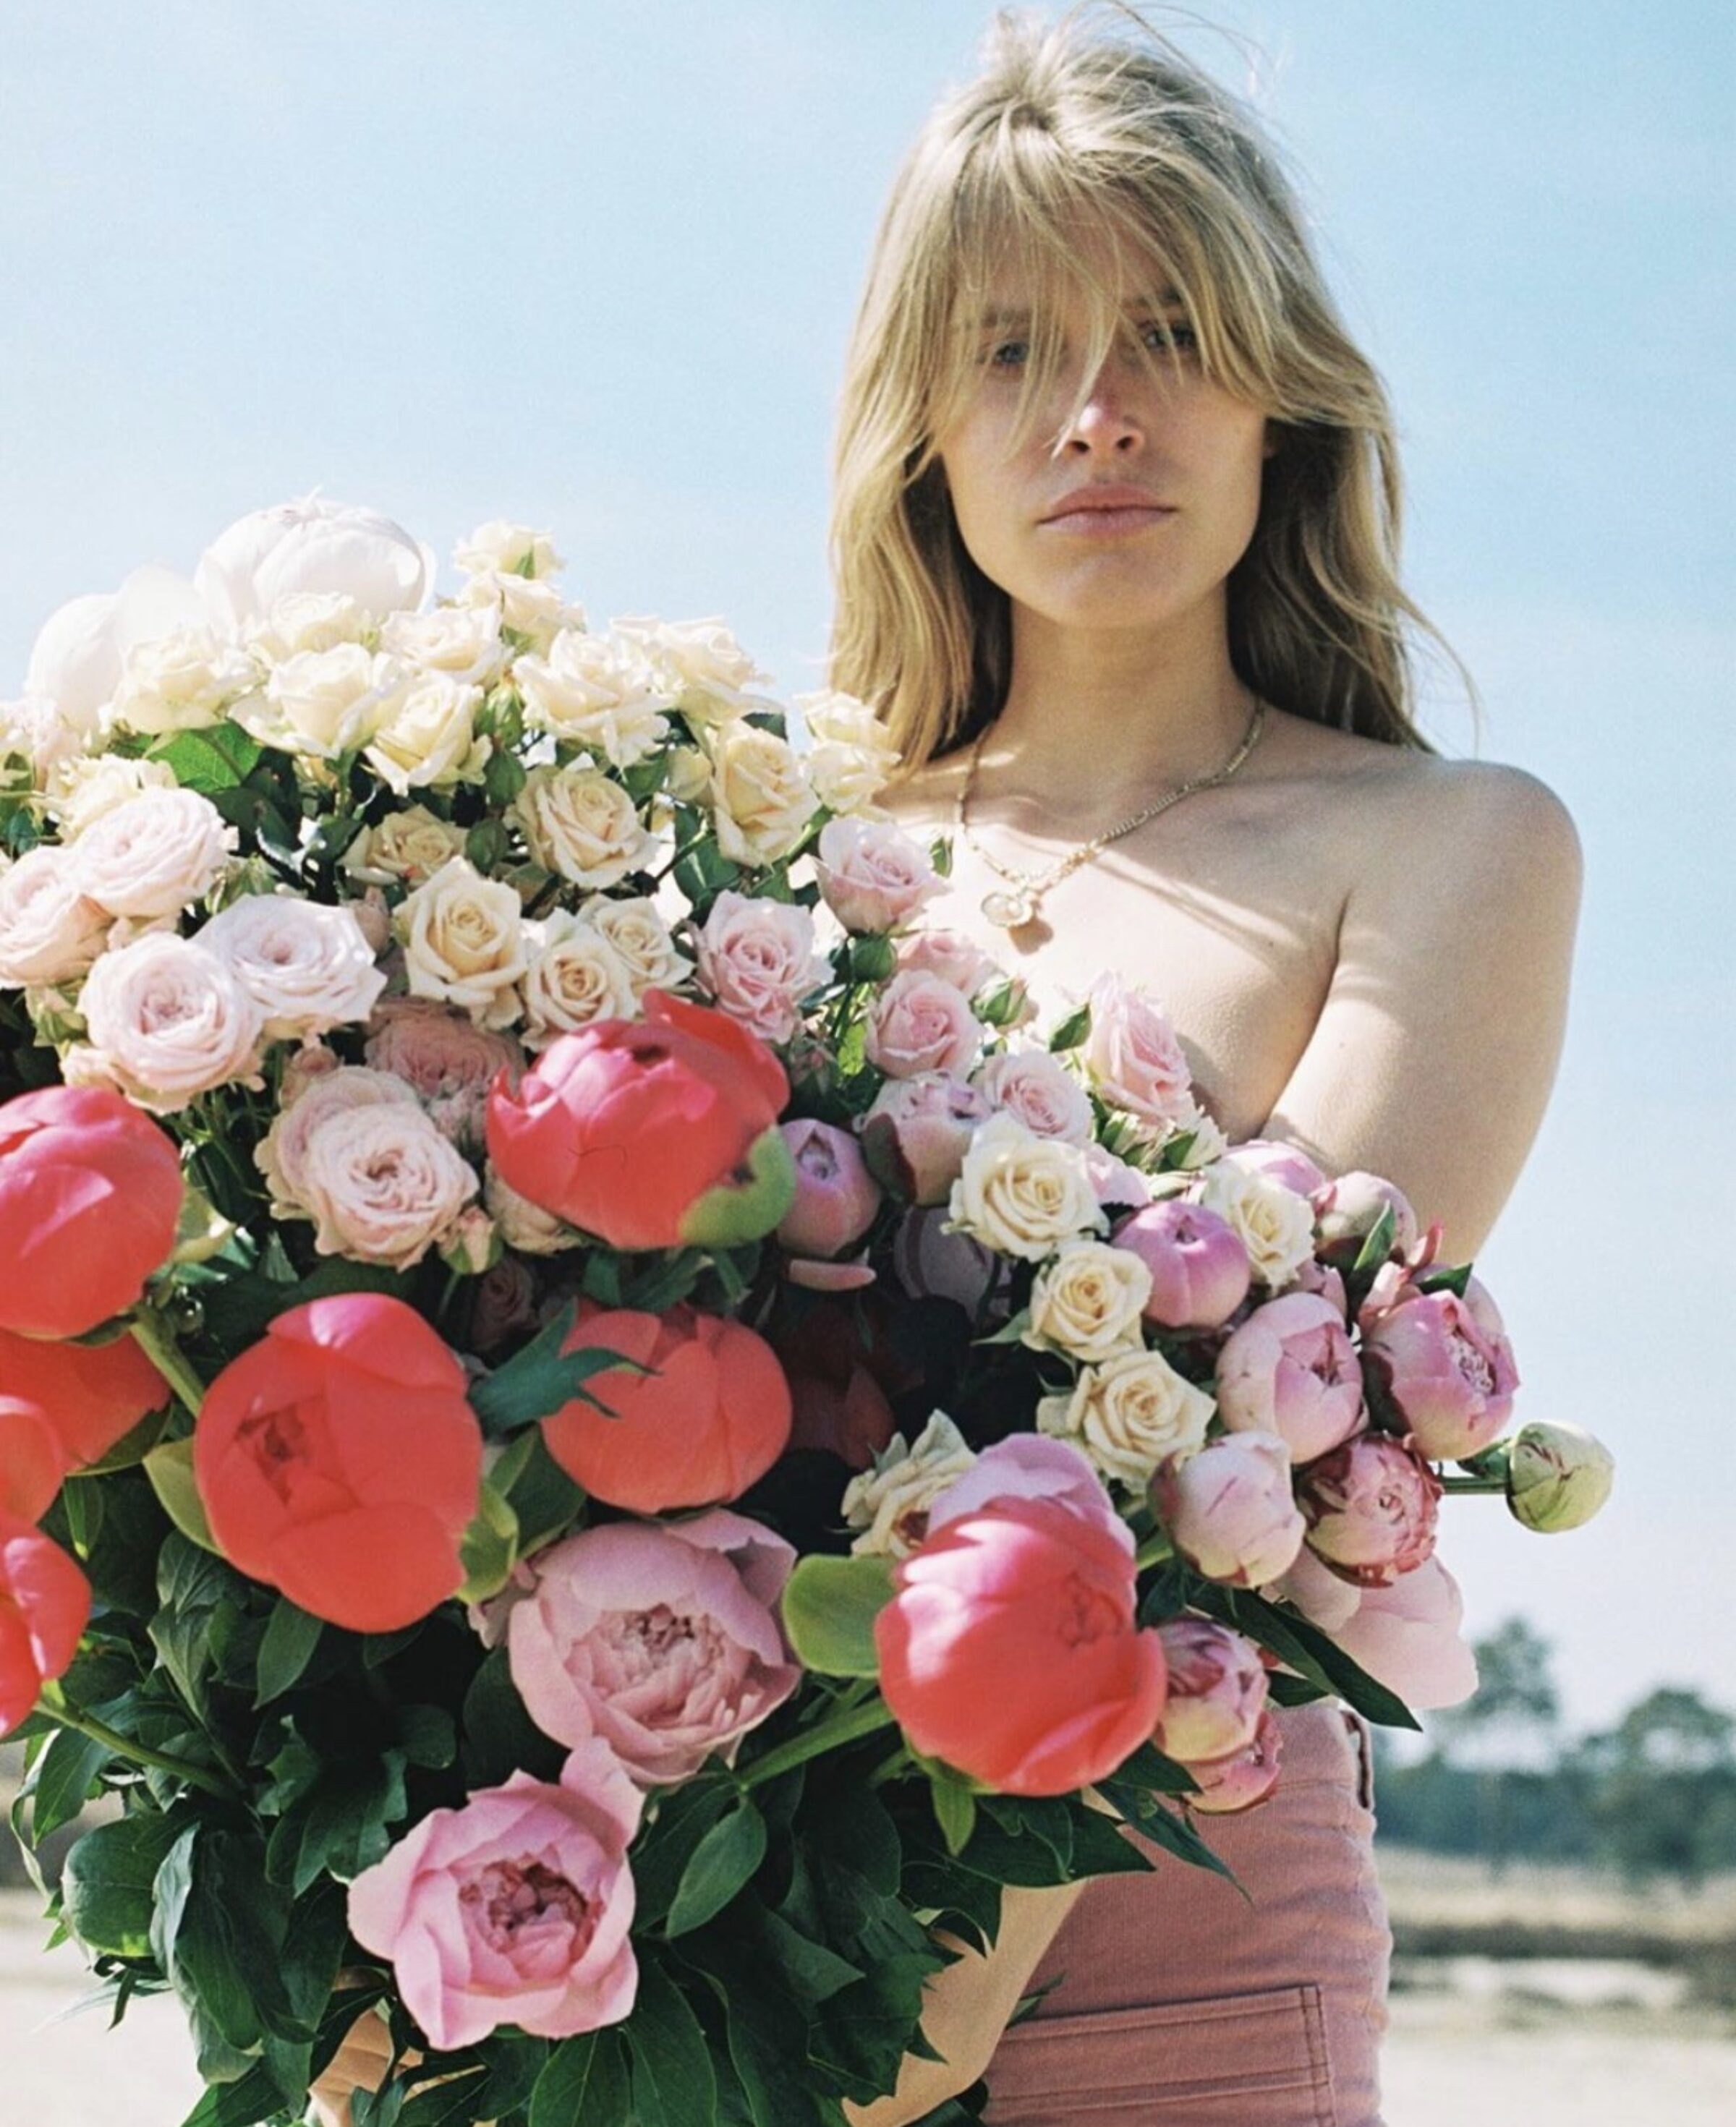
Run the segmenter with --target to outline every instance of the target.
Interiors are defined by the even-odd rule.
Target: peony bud
[[[1294,1562],[1306,1527],[1292,1495],[1290,1452],[1286,1442],[1274,1434],[1255,1432],[1228,1435],[1193,1452],[1172,1455],[1159,1466],[1150,1485],[1152,1509],[1185,1559],[1206,1576],[1235,1586],[1260,1587],[1280,1576]]]
[[[1526,1527],[1539,1532],[1554,1533],[1578,1527],[1595,1518],[1607,1500],[1613,1485],[1615,1461],[1608,1448],[1592,1434],[1577,1427],[1561,1422],[1532,1421],[1520,1428],[1511,1441],[1507,1471],[1507,1499],[1512,1514]]]
[[[1387,1208],[1392,1211],[1395,1225],[1391,1254],[1395,1258],[1405,1258],[1416,1244],[1419,1230],[1416,1213],[1402,1191],[1386,1178],[1360,1170],[1354,1170],[1324,1182],[1312,1191],[1311,1200],[1322,1246],[1366,1239]]]
[[[1392,1437],[1371,1433],[1358,1436],[1307,1466],[1298,1480],[1298,1500],[1307,1520],[1309,1547],[1343,1577],[1363,1585],[1386,1585],[1421,1565],[1433,1553],[1441,1481],[1417,1452]]]
[[[1163,1716],[1153,1735],[1155,1745],[1170,1758],[1191,1765],[1225,1759],[1245,1750],[1255,1740],[1268,1701],[1268,1674],[1256,1646],[1242,1635],[1205,1618],[1185,1615],[1159,1627],[1168,1665],[1169,1690]]]
[[[794,1159],[795,1185],[794,1200],[776,1229],[779,1243],[794,1254],[826,1258],[837,1256],[859,1240],[872,1222],[882,1196],[879,1187],[870,1172],[857,1140],[849,1131],[818,1120],[804,1118],[779,1125]]]
[[[1145,1206],[1116,1229],[1113,1244],[1139,1256],[1152,1275],[1151,1293],[1145,1306],[1145,1318],[1169,1329],[1215,1329],[1226,1322],[1246,1296],[1252,1274],[1247,1248],[1225,1219],[1201,1206],[1174,1198]]]
[[[1282,1749],[1281,1732],[1270,1711],[1262,1716],[1254,1739],[1234,1756],[1190,1768],[1199,1779],[1199,1791],[1189,1798],[1193,1810],[1207,1814],[1231,1814],[1249,1809],[1268,1798],[1278,1783]]]

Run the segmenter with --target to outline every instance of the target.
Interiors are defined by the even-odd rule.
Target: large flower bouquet
[[[1501,1490],[1534,1527],[1584,1519],[1608,1483],[1601,1451],[1563,1427],[1501,1440],[1516,1375],[1494,1303],[1377,1178],[1327,1177],[1282,1146],[1226,1147],[1156,1005],[1107,978],[1054,1025],[964,940],[923,923],[945,866],[872,808],[890,763],[869,711],[837,695],[807,700],[799,749],[750,661],[719,624],[586,626],[545,535],[491,524],[458,552],[459,592],[437,600],[428,552],[384,519],[312,502],[245,519],[212,545],[191,584],[150,571],[50,622],[0,743],[0,1725],[26,1744],[17,1826],[37,1843],[102,1796],[50,1899],[114,2001],[171,1987],[187,2008],[207,2089],[187,2127],[289,2120],[358,2015],[386,2015],[394,2064],[358,2127],[826,2122],[892,2087],[935,1972],[996,1931],[1003,1888],[1212,1857],[1194,1819],[1259,1803],[1280,1774],[1272,1708],[1334,1693],[1387,1722],[1470,1688],[1453,1584],[1432,1553],[1443,1489]]]

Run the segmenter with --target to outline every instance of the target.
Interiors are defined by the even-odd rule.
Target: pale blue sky
[[[477,519],[505,513],[554,528],[591,611],[723,612],[788,690],[816,684],[828,628],[824,536],[828,433],[842,351],[870,231],[894,165],[935,92],[965,70],[990,10],[972,0],[557,0],[483,8],[447,0],[157,0],[153,7],[4,0],[0,23],[0,694],[17,688],[36,626],[56,604],[154,557],[183,569],[233,516],[314,487],[392,513],[443,552]],[[1624,1455],[1619,1499],[1596,1529],[1552,1542],[1524,1537],[1496,1507],[1454,1514],[1446,1542],[1479,1627],[1522,1603],[1557,1642],[1572,1716],[1599,1722],[1653,1679],[1693,1681],[1736,1704],[1736,1612],[1723,1570],[1736,1493],[1728,1362],[1706,1347],[1725,1300],[1733,1196],[1730,896],[1733,655],[1731,270],[1736,12],[1725,1],[1198,0],[1199,19],[1254,38],[1257,51],[1195,31],[1197,54],[1256,92],[1301,170],[1336,287],[1395,393],[1408,451],[1412,586],[1477,675],[1487,708],[1480,751],[1531,769],[1561,791],[1581,824],[1589,875],[1572,1027],[1553,1111],[1482,1268],[1506,1309],[1526,1378],[1524,1409],[1589,1423]],[[1444,698],[1430,727],[1449,751],[1473,750],[1468,719]]]

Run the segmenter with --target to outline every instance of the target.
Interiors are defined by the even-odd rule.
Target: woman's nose
[[[1062,433],[1061,448],[1075,454],[1125,455],[1136,450],[1145,439],[1144,424],[1138,415],[1130,380],[1122,366],[1112,358],[1105,362]]]

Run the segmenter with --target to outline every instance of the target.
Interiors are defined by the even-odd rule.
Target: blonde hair
[[[1080,291],[1093,320],[1083,391],[1122,329],[1127,267],[1148,277],[1153,300],[1179,301],[1196,334],[1205,373],[1269,415],[1272,440],[1255,533],[1228,582],[1229,654],[1241,681],[1279,708],[1390,743],[1434,751],[1412,722],[1411,639],[1438,637],[1397,580],[1402,489],[1392,418],[1381,381],[1340,321],[1307,242],[1295,197],[1253,115],[1125,6],[1084,5],[1051,26],[1023,14],[998,17],[982,74],[940,104],[899,173],[879,231],[849,352],[837,442],[832,543],[837,609],[832,651],[832,684],[875,703],[909,772],[971,735],[999,711],[1011,675],[1010,604],[965,552],[954,519],[936,441],[970,391],[979,352],[973,324],[997,271],[1014,263],[1035,304],[1027,409],[1054,377],[1059,353],[1043,322],[1058,289]]]

